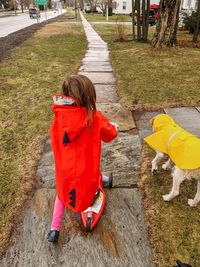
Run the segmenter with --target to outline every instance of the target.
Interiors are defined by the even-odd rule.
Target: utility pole
[[[17,15],[16,10],[16,0],[13,0],[13,6],[15,14],[16,15]]]
[[[132,30],[133,40],[135,40],[135,0],[132,0]]]
[[[77,0],[75,0],[75,17],[77,21]]]
[[[108,4],[107,2],[106,11],[106,21],[108,21],[108,11],[109,13],[108,8]]]

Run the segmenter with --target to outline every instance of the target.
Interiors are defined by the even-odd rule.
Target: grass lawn
[[[84,17],[90,22],[100,22],[98,21],[103,22],[101,21],[106,22],[106,16],[105,16],[102,14],[95,13],[91,14],[92,13],[88,13],[84,14]],[[131,17],[128,15],[117,15],[113,14],[113,15],[108,17],[108,21],[112,22],[121,21],[127,22],[132,21]]]
[[[146,221],[148,226],[149,237],[151,246],[153,250],[154,258],[157,266],[162,267],[171,267],[175,265],[175,260],[179,259],[184,262],[189,263],[194,267],[200,267],[200,206],[192,208],[187,204],[188,198],[194,198],[197,188],[197,184],[196,180],[184,181],[180,189],[180,195],[172,200],[171,202],[164,202],[162,195],[169,193],[172,186],[171,170],[167,171],[163,171],[160,167],[158,175],[151,175],[150,171],[151,169],[151,161],[156,154],[145,144],[143,147],[142,175],[140,185],[144,192],[145,197],[144,201]]]
[[[150,44],[134,42],[131,41],[131,26],[124,26],[125,30],[126,42],[117,42],[115,41],[117,34],[117,27],[113,25],[95,25],[94,27],[108,44],[111,51],[111,58],[117,80],[118,93],[126,103],[126,105],[132,109],[158,109],[163,106],[167,107],[172,106],[189,106],[197,104],[198,106],[200,103],[200,95],[199,91],[200,85],[200,49],[190,48],[182,48],[178,47],[171,49],[165,49],[158,51],[151,48]],[[186,37],[187,41],[190,35],[180,32],[180,39]],[[150,27],[150,36],[152,36],[155,29],[154,27]]]
[[[1,93],[0,104],[1,108],[0,113],[1,122],[0,133],[0,205],[0,249],[4,246],[14,223],[14,219],[19,212],[27,196],[27,192],[30,192],[35,184],[37,161],[39,158],[44,140],[48,135],[51,122],[53,116],[51,108],[51,95],[60,91],[61,84],[65,77],[71,74],[75,74],[79,66],[86,49],[86,39],[81,24],[69,24],[65,21],[48,24],[36,33],[19,47],[13,50],[9,58],[0,63],[1,84],[0,93]]]

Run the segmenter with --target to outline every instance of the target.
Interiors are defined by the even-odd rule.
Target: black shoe
[[[180,262],[182,261],[177,260],[176,263],[177,265],[174,267],[193,267],[191,265],[184,263]]]
[[[49,242],[57,242],[58,240],[59,235],[59,231],[55,230],[50,230],[50,232],[48,234],[47,238]]]

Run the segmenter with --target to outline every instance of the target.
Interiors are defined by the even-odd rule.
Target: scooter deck
[[[104,210],[106,202],[106,195],[101,183],[100,184],[99,189],[100,191],[98,196],[95,200],[93,204],[89,208],[82,212],[81,213],[81,217],[83,225],[86,230],[86,231],[91,232],[97,224],[99,221]]]

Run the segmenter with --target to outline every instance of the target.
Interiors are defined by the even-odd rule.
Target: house
[[[114,3],[113,2],[115,8],[113,8],[113,13],[118,14],[128,14],[132,13],[132,0],[115,0]],[[150,3],[151,4],[159,4],[160,1],[158,0],[151,0]]]
[[[132,11],[132,0],[114,0],[114,6],[113,13],[118,14],[130,14]],[[182,0],[181,3],[181,7],[180,9],[181,13],[186,12],[184,13],[190,14],[195,10],[197,9],[198,0]],[[151,0],[150,3],[151,4],[159,4],[160,2],[160,0]]]
[[[197,10],[198,0],[182,0],[181,3],[181,12],[187,13],[189,15],[193,12],[191,11]]]

